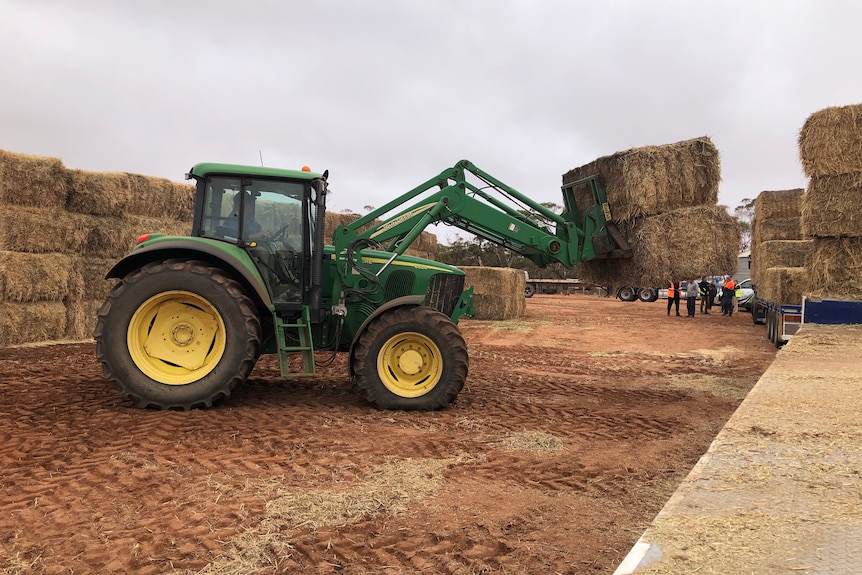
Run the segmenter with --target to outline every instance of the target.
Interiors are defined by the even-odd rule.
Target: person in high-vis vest
[[[735,300],[736,285],[731,276],[727,275],[726,274],[724,283],[722,285],[721,303],[722,307],[722,315],[727,316],[732,316],[734,310]]]
[[[734,311],[738,311],[739,300],[742,294],[741,282],[736,282],[734,296]]]
[[[671,311],[671,307],[675,305],[676,316],[680,316],[679,308],[680,304],[680,282],[670,282],[667,292],[668,298],[667,315],[669,316]]]

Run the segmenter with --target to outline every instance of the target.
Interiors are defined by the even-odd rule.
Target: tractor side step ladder
[[[278,360],[281,377],[297,377],[315,375],[315,361],[310,319],[308,306],[304,306],[301,316],[292,322],[287,322],[274,311],[273,318],[277,336],[278,354]],[[296,352],[301,352],[303,372],[291,372],[289,366],[289,355]],[[300,345],[288,345],[288,331],[293,329],[297,330]]]

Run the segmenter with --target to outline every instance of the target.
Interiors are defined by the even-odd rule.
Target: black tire
[[[776,336],[777,330],[775,312],[771,308],[767,310],[766,324],[767,328],[767,336],[770,342],[774,344],[776,343]]]
[[[221,270],[199,261],[171,260],[151,263],[127,275],[112,291],[99,311],[95,333],[96,355],[106,379],[113,384],[122,396],[130,398],[137,407],[187,410],[200,407],[210,407],[214,402],[226,398],[250,373],[259,354],[261,338],[261,324],[254,305],[240,285]]]
[[[658,295],[657,290],[650,288],[641,288],[638,292],[638,299],[643,302],[654,302],[658,299]]]
[[[466,380],[468,369],[468,357],[466,344],[457,326],[445,315],[429,307],[401,307],[385,312],[371,323],[357,341],[352,360],[357,385],[367,401],[379,409],[436,410],[444,408],[456,399]]]
[[[621,300],[627,302],[632,302],[637,300],[638,298],[636,290],[631,287],[625,286],[620,288],[616,296]]]
[[[525,286],[525,298],[532,298],[536,291],[535,285],[531,284],[532,283],[527,283]]]

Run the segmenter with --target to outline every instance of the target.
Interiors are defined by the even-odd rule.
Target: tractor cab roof
[[[217,163],[198,163],[192,167],[190,171],[186,174],[186,179],[197,178],[204,178],[211,175],[231,175],[288,179],[313,180],[321,177],[321,174],[305,170],[293,170],[267,167]]]

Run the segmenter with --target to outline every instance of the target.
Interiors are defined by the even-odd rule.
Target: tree
[[[742,251],[749,250],[751,246],[752,221],[753,223],[755,199],[744,198],[741,204],[734,209],[737,225],[740,232],[741,241],[740,250]]]

